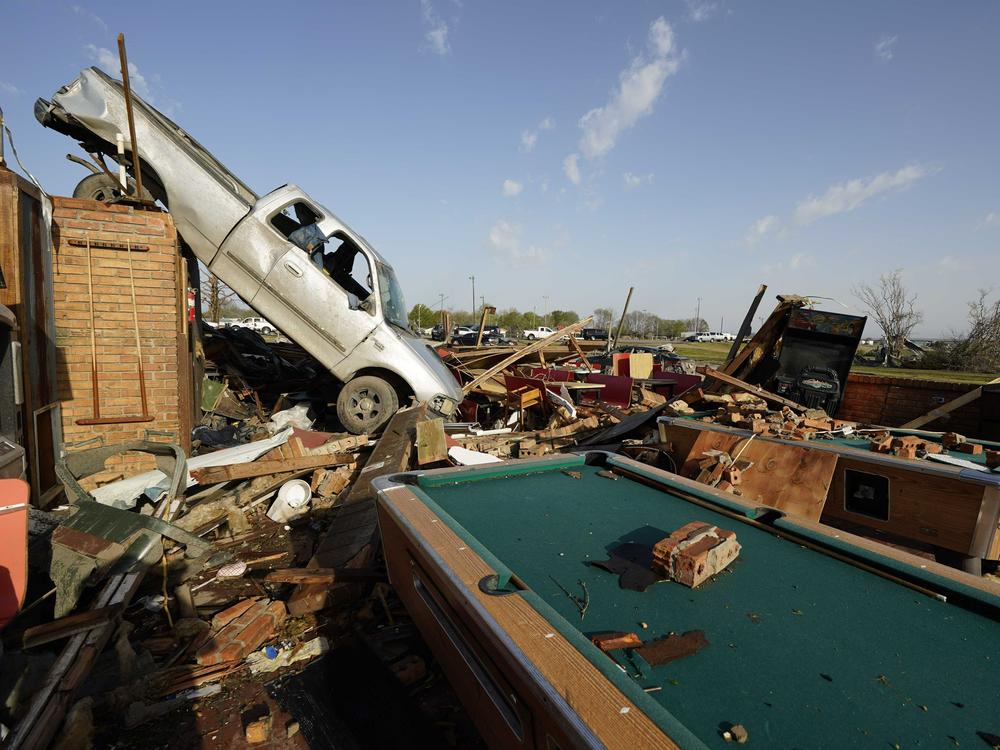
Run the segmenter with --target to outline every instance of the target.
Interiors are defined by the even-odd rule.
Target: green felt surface
[[[977,747],[976,730],[1000,734],[1000,622],[931,598],[893,582],[662,491],[624,478],[612,480],[595,475],[600,467],[583,465],[577,458],[549,470],[512,473],[509,466],[420,479],[414,490],[445,512],[445,519],[463,538],[475,540],[527,583],[557,627],[576,636],[611,630],[636,631],[645,641],[672,632],[703,629],[710,645],[697,654],[652,670],[635,657],[626,677],[599,652],[581,641],[581,650],[632,697],[670,732],[673,716],[706,745],[725,747],[718,728],[728,722],[744,724],[757,747]],[[620,589],[616,577],[583,562],[606,557],[607,549],[622,541],[653,543],[694,519],[735,530],[743,550],[729,570],[694,591],[673,582],[659,583],[642,593]],[[576,595],[585,581],[591,597],[585,619],[551,578]],[[662,685],[662,691],[645,694],[635,688]],[[562,472],[568,468],[583,473],[579,481]]]

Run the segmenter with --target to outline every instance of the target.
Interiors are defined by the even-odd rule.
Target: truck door
[[[372,269],[365,254],[347,234],[338,230],[326,237],[321,222],[287,231],[290,240],[284,253],[269,271],[252,303],[264,316],[336,374],[336,367],[379,323]]]

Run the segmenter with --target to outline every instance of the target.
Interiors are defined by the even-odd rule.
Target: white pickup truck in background
[[[530,340],[539,339],[549,336],[555,332],[555,330],[546,326],[542,326],[532,329],[528,329],[523,332],[524,337]]]
[[[255,331],[263,335],[272,335],[277,332],[274,326],[265,319],[260,317],[246,317],[233,324],[234,325],[250,329]]]

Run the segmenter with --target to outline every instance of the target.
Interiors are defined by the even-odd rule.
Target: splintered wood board
[[[682,475],[689,477],[696,475],[698,462],[704,458],[704,452],[710,450],[724,451],[734,458],[739,454],[739,459],[753,462],[753,466],[742,474],[742,482],[739,486],[743,500],[758,503],[781,510],[791,515],[817,522],[822,513],[836,467],[838,458],[836,454],[783,443],[755,440],[748,443],[745,436],[706,431],[701,433],[695,441],[681,471]]]

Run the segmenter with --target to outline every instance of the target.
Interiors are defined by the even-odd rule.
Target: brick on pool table
[[[653,548],[652,570],[658,574],[693,588],[722,570],[737,557],[741,548],[733,531],[726,530],[701,522],[692,522],[675,531],[668,537],[657,543]]]

